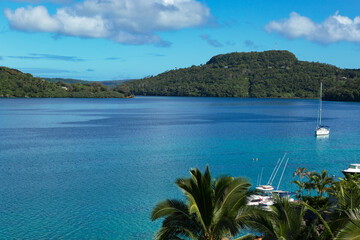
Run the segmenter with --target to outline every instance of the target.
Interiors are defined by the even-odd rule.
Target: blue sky
[[[274,49],[291,51],[301,60],[328,63],[343,68],[360,68],[360,0],[354,0],[289,0],[285,1],[281,0],[208,0],[204,1],[186,0],[0,0],[0,65],[18,69],[36,76],[72,78],[96,81],[140,78],[172,69],[204,64],[214,55],[235,52],[261,51]]]

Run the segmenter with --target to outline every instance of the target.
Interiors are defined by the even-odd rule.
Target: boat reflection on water
[[[318,140],[325,139],[329,139],[329,135],[319,135],[315,138]]]

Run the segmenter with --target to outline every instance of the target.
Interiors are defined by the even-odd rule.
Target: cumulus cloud
[[[360,42],[360,17],[358,16],[353,19],[353,20],[346,16],[342,16],[337,12],[332,16],[328,17],[324,22],[320,23],[315,23],[310,19],[299,14],[295,12],[290,13],[290,18],[277,21],[273,21],[269,23],[265,26],[265,30],[269,33],[276,32],[290,39],[303,38],[311,41],[320,42],[326,44],[341,41]]]
[[[121,43],[128,44],[154,44],[164,47],[170,46],[170,43],[163,40],[157,35],[158,32],[176,30],[184,28],[199,27],[207,24],[213,19],[209,8],[197,1],[193,0],[85,0],[66,7],[58,8],[52,16],[44,6],[29,7],[12,10],[7,8],[4,13],[9,22],[11,28],[22,31],[39,32],[47,32],[59,35],[73,36],[85,38],[102,38]]]
[[[216,47],[221,47],[224,45],[217,40],[213,39],[208,35],[207,34],[203,34],[199,37],[202,37],[200,38],[204,40],[210,45]]]

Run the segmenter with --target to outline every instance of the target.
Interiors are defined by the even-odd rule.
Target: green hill
[[[41,78],[49,82],[55,82],[53,83],[62,82],[68,84],[74,84],[78,83],[83,84],[91,84],[95,81],[89,81],[76,79],[66,78]],[[100,82],[105,86],[106,86],[110,89],[112,89],[121,84],[127,81],[131,81],[129,80],[108,80],[104,81],[97,81],[95,82]]]
[[[112,89],[119,85],[128,81],[132,81],[130,80],[108,80],[104,81],[101,81],[102,84],[110,88],[111,89]]]
[[[264,51],[266,52],[233,53],[220,55],[213,57],[204,65],[168,71],[155,76],[149,77],[143,79],[126,82],[123,86],[129,87],[131,93],[137,95],[174,96],[198,96],[221,97],[255,97],[288,98],[314,98],[318,97],[320,81],[324,84],[324,100],[360,101],[360,70],[342,69],[326,64],[312,62],[300,61],[291,53],[287,51]]]
[[[89,81],[81,80],[77,79],[65,78],[41,78],[46,81],[55,83],[60,82],[62,82],[68,84],[77,84],[75,83],[85,84],[87,83],[91,84],[93,82]]]
[[[62,97],[85,98],[122,98],[131,96],[130,93],[126,87],[120,87],[115,90],[110,90],[105,86],[97,82],[81,84],[79,83],[73,84],[69,84],[61,82],[49,82],[42,79],[34,77],[30,74],[25,74],[17,70],[4,67],[0,67],[0,97]]]

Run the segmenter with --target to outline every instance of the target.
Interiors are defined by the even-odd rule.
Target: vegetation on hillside
[[[258,206],[250,206],[246,204],[245,198],[251,194],[250,185],[245,179],[225,176],[212,180],[208,167],[203,175],[197,168],[190,171],[191,178],[179,179],[175,182],[185,195],[186,201],[173,199],[160,202],[153,208],[151,220],[163,219],[162,226],[155,235],[155,239],[194,239],[198,240],[249,239],[276,239],[289,240],[318,239],[328,240],[333,239],[358,239],[360,235],[360,182],[358,176],[348,176],[343,179],[336,180],[328,176],[328,172],[324,170],[320,173],[309,171],[305,168],[298,168],[294,175],[299,179],[292,182],[299,187],[297,194],[298,201],[291,201],[286,197],[281,198],[277,195],[273,195],[274,204],[265,208]],[[236,237],[248,230],[261,234],[261,238],[248,234],[242,237]]]
[[[43,80],[54,83],[62,82],[68,84],[74,84],[78,83],[82,84],[86,84],[86,83],[90,84],[93,82],[89,81],[81,80],[77,79],[65,78],[42,78]]]
[[[129,91],[126,91],[127,88],[122,87],[117,90],[110,90],[105,86],[98,82],[88,83],[82,84],[78,83],[74,84],[69,84],[61,82],[49,82],[42,79],[34,77],[30,74],[25,74],[17,70],[4,67],[0,67],[0,97],[54,97],[54,98],[61,97],[86,98],[122,98],[131,96]]]
[[[44,79],[46,81],[56,83],[60,82],[68,84],[74,84],[78,83],[83,84],[91,84],[95,81],[88,81],[76,79],[66,78],[41,78]],[[121,84],[130,80],[109,80],[107,81],[101,81],[102,84],[110,89],[112,89]]]
[[[212,58],[204,65],[168,71],[158,75],[149,77],[139,80],[130,81],[123,84],[129,87],[132,94],[139,95],[174,96],[197,96],[220,97],[261,97],[284,98],[318,98],[320,82],[323,82],[324,88],[324,100],[360,101],[360,70],[341,69],[328,64],[300,61],[291,53],[287,51],[264,51],[266,52],[234,53],[219,55]]]

